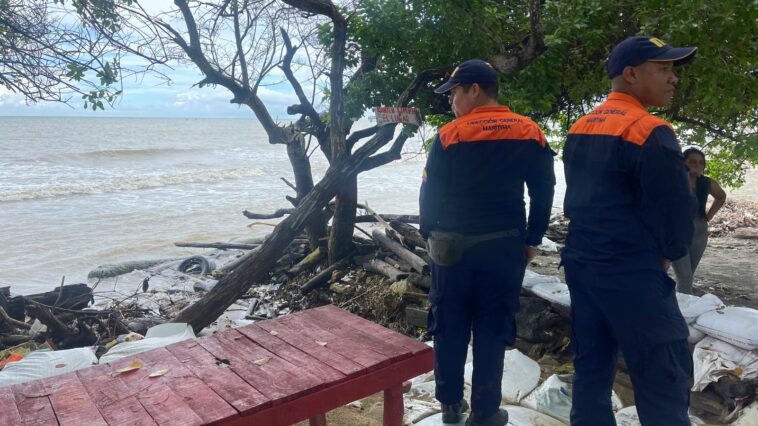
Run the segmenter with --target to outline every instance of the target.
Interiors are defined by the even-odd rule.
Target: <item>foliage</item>
[[[22,94],[27,102],[46,101],[68,102],[75,93],[82,96],[84,108],[104,109],[104,103],[112,104],[121,93],[117,88],[120,82],[120,51],[107,43],[97,29],[85,26],[83,22],[72,22],[69,11],[55,5],[64,5],[64,0],[54,0],[49,3],[45,0],[0,0],[0,84],[10,91]],[[112,0],[75,0],[71,2],[79,13],[97,17],[98,21],[114,31],[118,29],[117,18],[114,14]],[[127,3],[132,0],[119,0]]]
[[[541,18],[547,50],[519,73],[501,77],[500,101],[541,123],[553,144],[559,149],[571,123],[603,99],[610,85],[604,70],[605,58],[613,45],[631,34],[654,34],[674,45],[691,45],[699,47],[694,62],[680,70],[680,87],[671,105],[655,113],[675,124],[683,145],[695,144],[704,148],[710,157],[709,173],[733,187],[742,183],[745,169],[758,163],[758,45],[753,34],[758,17],[758,3],[750,0],[727,0],[716,2],[693,0],[675,2],[655,0],[547,0],[542,3]],[[366,53],[381,55],[380,67],[365,77],[365,88],[357,96],[355,108],[385,103],[420,71],[477,57],[488,59],[499,50],[515,50],[529,33],[526,0],[363,0],[350,34]],[[417,98],[416,104],[426,115],[443,113],[447,108],[446,101],[428,92]]]

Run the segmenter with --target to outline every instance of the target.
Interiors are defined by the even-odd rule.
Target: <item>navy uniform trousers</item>
[[[463,398],[464,370],[469,339],[473,332],[473,369],[471,410],[482,416],[492,415],[498,410],[501,400],[501,384],[505,346],[513,344],[516,334],[514,314],[518,311],[519,303],[518,299],[526,265],[523,237],[512,237],[484,241],[467,250],[460,261],[450,266],[443,266],[432,263],[432,287],[429,294],[431,305],[428,321],[429,331],[434,337],[436,397],[441,403],[449,405],[459,402]]]
[[[622,353],[631,377],[638,415],[643,426],[689,426],[688,410],[693,369],[692,357],[687,344],[688,329],[680,311],[675,296],[675,283],[662,271],[642,271],[619,273],[599,272],[583,264],[564,260],[566,279],[571,295],[572,338],[575,371],[571,417],[572,426],[594,426],[615,425],[610,396],[615,374],[618,350]]]

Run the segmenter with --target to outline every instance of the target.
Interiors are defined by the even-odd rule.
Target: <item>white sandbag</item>
[[[636,410],[636,406],[630,406],[618,411],[615,416],[617,426],[641,426],[641,424]],[[704,422],[695,416],[689,415],[690,421],[693,426],[700,426],[704,425]]]
[[[753,350],[758,349],[758,311],[752,308],[740,307],[726,307],[726,308],[705,313],[699,316],[695,324],[695,328],[710,336],[714,337],[746,350]]]
[[[556,418],[567,423],[570,421],[573,374],[557,375],[554,374],[528,395],[521,401],[521,405]],[[612,410],[617,411],[624,406],[613,390],[611,396]]]
[[[689,324],[695,322],[700,315],[709,312],[724,308],[723,302],[717,297],[711,294],[706,294],[701,297],[682,293],[676,293],[677,301],[681,312],[685,320]]]
[[[517,404],[536,387],[539,382],[540,374],[540,368],[539,364],[516,349],[506,350],[504,357],[504,367],[501,385],[502,401],[508,403]],[[472,384],[473,363],[465,364],[464,373],[464,383]]]
[[[755,401],[741,411],[740,415],[736,421],[731,426],[753,426],[758,425],[758,401]]]
[[[409,424],[414,424],[428,417],[440,412],[440,405],[436,400],[432,402],[408,398],[406,394],[404,397],[404,425]]]
[[[538,247],[540,250],[548,252],[558,252],[561,246],[561,245],[543,236],[541,243]]]
[[[688,328],[689,334],[687,339],[688,343],[693,345],[696,344],[704,338],[706,337],[706,335],[691,325],[688,325]]]
[[[464,426],[468,417],[467,413],[462,414],[461,419],[458,423],[443,423],[442,418],[442,413],[438,413],[431,416],[425,418],[413,424],[415,426]]]
[[[59,351],[39,350],[29,353],[23,360],[7,364],[0,372],[0,387],[7,386],[58,375],[74,371],[97,364],[98,360],[94,352],[94,348],[86,347]]]
[[[702,391],[709,383],[717,381],[721,377],[728,374],[736,375],[743,380],[752,379],[758,377],[758,351],[750,351],[733,346],[728,343],[712,337],[706,337],[696,345],[693,354],[694,380],[693,391]]]
[[[522,283],[522,287],[530,289],[535,285],[541,283],[560,283],[560,279],[558,277],[546,275],[542,275],[527,269]]]
[[[565,423],[546,415],[525,407],[515,406],[506,406],[501,408],[507,409],[509,416],[508,426],[565,426]]]
[[[109,363],[130,356],[143,352],[165,346],[188,339],[193,339],[196,337],[191,326],[185,323],[166,323],[152,327],[148,329],[143,340],[129,342],[125,342],[114,345],[109,351],[100,358],[100,363]]]
[[[531,287],[531,292],[543,299],[566,307],[570,307],[570,297],[569,290],[567,285],[559,282],[555,283],[544,282],[542,283],[538,283]]]

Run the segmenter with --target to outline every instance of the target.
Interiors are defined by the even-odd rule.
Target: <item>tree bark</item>
[[[329,263],[331,264],[344,257],[353,249],[353,243],[352,239],[356,216],[357,200],[357,177],[353,175],[346,178],[344,183],[337,195],[328,248],[328,255]]]
[[[290,142],[287,146],[287,153],[294,172],[295,182],[298,204],[313,187],[313,181],[310,162],[304,144],[304,138],[300,134],[296,139]],[[326,221],[326,217],[322,209],[319,211],[315,212],[306,225],[306,232],[311,250],[315,250],[318,246],[318,241],[326,235],[327,230]]]

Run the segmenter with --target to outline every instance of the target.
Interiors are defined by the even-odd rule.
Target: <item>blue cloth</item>
[[[616,370],[617,355],[619,351],[623,354],[634,388],[635,402],[641,423],[646,426],[690,426],[688,412],[693,371],[692,357],[687,344],[688,329],[679,309],[674,292],[674,282],[662,271],[639,271],[635,273],[609,273],[569,261],[564,261],[565,273],[571,296],[572,342],[575,369],[571,418],[572,426],[594,426],[615,425],[610,396]]]
[[[479,243],[467,251],[459,262],[451,266],[432,265],[432,287],[429,294],[431,305],[428,320],[428,332],[434,336],[436,398],[444,404],[455,404],[463,398],[464,370],[469,339],[473,332],[473,352],[474,362],[471,409],[480,416],[490,416],[498,410],[501,400],[501,384],[505,346],[513,344],[516,336],[515,315],[519,307],[519,294],[526,266],[523,238],[514,237],[491,240]]]

